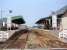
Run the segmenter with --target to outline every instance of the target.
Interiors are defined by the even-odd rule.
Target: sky
[[[35,24],[35,22],[39,20],[41,18],[42,18],[46,17],[50,15],[52,11],[56,11],[66,5],[67,5],[67,0],[0,0],[0,17],[1,15],[1,8],[2,10],[2,15],[3,17],[7,16],[5,17],[14,16],[22,15],[24,19],[25,20],[27,25],[30,26],[36,25]],[[10,14],[9,15],[9,10],[12,10],[12,13]]]

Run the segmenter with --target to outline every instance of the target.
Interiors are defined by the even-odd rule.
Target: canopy
[[[12,22],[18,24],[24,24],[25,22],[22,16],[15,16],[13,17],[12,18]]]

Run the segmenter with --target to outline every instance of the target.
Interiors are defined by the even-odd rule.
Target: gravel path
[[[59,41],[57,37],[55,37],[53,33],[49,31],[42,30],[38,29],[31,29],[33,30],[28,31],[30,30],[22,30],[18,32],[14,32],[16,33],[9,39],[5,42],[3,44],[1,41],[0,45],[0,48],[67,48],[67,44],[60,41]],[[52,34],[53,34],[53,35],[52,36]]]

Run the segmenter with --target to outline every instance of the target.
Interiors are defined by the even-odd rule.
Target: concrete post
[[[52,17],[52,25],[53,29],[55,29],[56,31],[57,27],[57,18],[56,14],[53,14]]]

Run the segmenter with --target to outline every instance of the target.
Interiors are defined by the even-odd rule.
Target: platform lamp
[[[11,16],[10,19],[10,31],[11,29],[11,24],[12,26],[11,20]],[[12,12],[12,10],[9,10],[10,15]]]
[[[7,30],[9,28],[11,31],[11,17],[8,17],[7,22]],[[9,10],[10,15],[12,12],[12,10]]]

